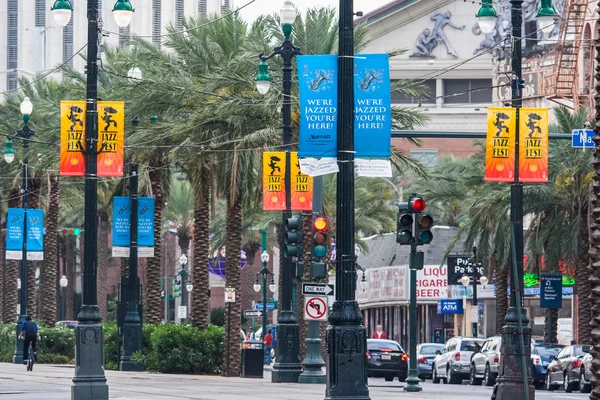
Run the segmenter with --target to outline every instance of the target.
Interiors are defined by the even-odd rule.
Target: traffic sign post
[[[332,284],[310,283],[302,283],[302,294],[306,296],[334,296],[334,290],[335,286]]]
[[[572,148],[595,148],[595,145],[592,139],[595,135],[594,130],[590,129],[574,129],[572,132]]]
[[[231,304],[235,302],[236,299],[235,288],[225,288],[224,293],[224,298],[225,304],[226,302],[228,306],[227,323],[227,353],[226,372],[226,376],[229,376],[230,364],[230,358],[231,336]]]
[[[305,320],[312,321],[316,321],[327,320],[328,306],[327,297],[316,297],[314,296],[310,297],[306,296],[305,299],[304,312],[304,316]]]

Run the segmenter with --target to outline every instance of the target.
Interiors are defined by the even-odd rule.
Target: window
[[[444,85],[444,103],[451,104],[492,103],[492,79],[446,79],[443,81]]]
[[[130,38],[130,26],[128,25],[127,27],[123,28],[119,27],[119,48],[124,48]]]
[[[161,13],[162,9],[161,4],[161,0],[152,0],[152,10],[153,14],[152,29],[152,42],[160,47],[161,41],[161,34],[162,22]]]
[[[7,70],[10,70],[7,74],[7,90],[15,90],[17,87],[17,73],[15,70],[18,66],[18,0],[8,0],[7,5]]]
[[[422,103],[431,104],[435,104],[436,100],[436,80],[428,80],[422,83],[427,87],[427,91],[425,95],[421,98],[417,97],[408,96],[404,93],[396,91],[391,91],[391,99],[393,104],[417,104]]]
[[[176,0],[175,8],[176,14],[175,18],[176,28],[179,32],[183,29],[184,11],[184,0]]]
[[[428,168],[432,168],[436,165],[438,157],[438,150],[436,149],[431,150],[423,149],[415,149],[410,151],[410,156],[414,159],[418,161],[426,167]]]
[[[35,3],[35,26],[38,27],[45,27],[46,23],[46,0],[36,0]]]
[[[207,15],[207,0],[199,0],[198,9],[199,14],[202,15]]]
[[[230,9],[230,0],[222,0],[221,10],[221,14],[223,15],[227,14]]]

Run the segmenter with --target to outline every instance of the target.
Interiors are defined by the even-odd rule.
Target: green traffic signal
[[[430,244],[433,239],[433,235],[430,229],[433,227],[434,223],[433,218],[428,215],[421,215],[418,217],[417,230],[417,234],[416,234],[418,241],[418,245],[426,244]]]
[[[172,285],[173,292],[173,296],[174,298],[182,296],[181,295],[181,285],[179,281],[173,281],[173,287]]]

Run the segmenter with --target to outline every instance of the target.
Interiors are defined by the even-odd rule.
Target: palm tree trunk
[[[38,261],[28,261],[28,284],[27,307],[28,314],[33,317],[37,317],[37,301],[36,272],[38,265]],[[35,209],[39,208],[39,204],[41,188],[41,179],[37,176],[34,175],[30,177],[28,185],[28,209]]]
[[[75,316],[74,307],[74,288],[76,284],[75,278],[76,276],[75,272],[76,254],[76,238],[72,235],[67,235],[66,238],[67,243],[66,258],[66,275],[69,283],[66,289],[66,311],[65,315],[67,320],[73,320]]]
[[[57,316],[57,273],[56,262],[57,258],[58,224],[60,200],[60,181],[57,175],[52,174],[49,178],[49,200],[46,221],[46,231],[44,247],[44,261],[42,265],[41,278],[41,291],[43,294],[43,300],[41,306],[41,319],[47,326],[51,327],[55,325]]]
[[[504,320],[508,307],[508,298],[507,294],[508,288],[508,281],[507,268],[506,266],[502,266],[496,262],[495,257],[491,256],[490,259],[490,267],[495,267],[496,277],[496,304],[497,308],[496,313],[496,328],[497,334],[501,334],[504,324]]]
[[[591,268],[588,251],[584,251],[580,256],[576,271],[576,285],[575,289],[577,294],[578,308],[577,320],[578,330],[577,343],[584,344],[588,344],[592,342],[590,321],[592,317],[590,301],[588,295],[591,289],[589,280]],[[582,222],[581,233],[582,247],[589,250],[589,235],[590,211],[589,204],[581,209],[580,217]]]
[[[107,279],[108,275],[109,253],[108,239],[109,229],[109,217],[107,211],[103,209],[98,209],[98,220],[99,218],[97,241],[98,256],[97,265],[97,299],[100,312],[102,319],[106,321],[107,309]]]
[[[255,293],[253,287],[256,278],[254,266],[255,259],[255,255],[257,248],[252,243],[248,243],[243,249],[246,255],[246,264],[245,268],[241,272],[241,279],[244,280],[245,278],[244,292],[244,296],[242,300],[242,310],[250,310],[252,307],[252,300],[254,300]]]
[[[195,289],[192,306],[192,324],[201,329],[207,329],[210,322],[210,312],[209,279],[208,271],[209,249],[210,197],[211,191],[210,170],[205,165],[200,172],[200,187],[196,188],[194,216],[194,232],[193,239],[194,243],[193,282]]]
[[[17,316],[17,307],[19,300],[19,293],[17,281],[19,277],[20,262],[17,260],[6,260],[6,290],[5,321],[11,323],[16,322]],[[15,187],[10,190],[7,204],[9,208],[19,208],[21,203],[20,188]],[[4,223],[4,227],[6,227],[6,220]]]
[[[242,202],[239,197],[232,202],[229,195],[228,200],[226,230],[226,287],[234,288],[238,294],[241,293],[240,268],[241,234],[242,218]],[[225,310],[225,318],[226,324],[230,321],[230,335],[229,344],[227,341],[228,332],[226,330],[224,342],[230,347],[229,358],[225,355],[222,372],[224,376],[239,376],[241,371],[240,348],[241,304],[241,296],[237,295],[235,303],[227,303]],[[227,365],[229,362],[229,371],[227,371]]]
[[[554,308],[546,308],[544,313],[545,317],[544,334],[544,343],[558,343],[557,335],[557,331],[558,323],[557,325],[558,313],[558,309]],[[552,327],[549,326],[549,316],[550,312],[552,315]]]
[[[154,162],[149,169],[149,177],[153,195],[155,199],[154,222],[154,256],[147,259],[145,298],[145,314],[147,322],[157,324],[161,322],[160,273],[161,275],[161,239],[162,217],[162,212],[164,204],[163,193],[163,189],[161,180],[162,164]]]

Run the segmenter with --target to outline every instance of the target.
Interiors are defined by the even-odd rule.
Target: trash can
[[[242,343],[242,367],[241,376],[251,378],[263,378],[264,354],[263,344],[261,341],[251,340],[247,340]]]

